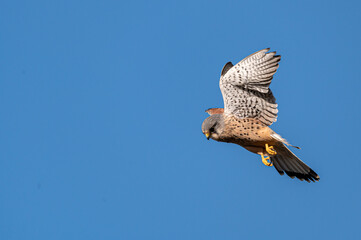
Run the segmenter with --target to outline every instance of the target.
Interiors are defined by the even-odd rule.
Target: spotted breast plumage
[[[224,104],[224,108],[211,108],[205,111],[211,115],[202,123],[202,132],[206,135],[207,139],[211,138],[217,141],[237,144],[254,153],[261,155],[262,162],[267,166],[274,166],[278,173],[282,175],[285,173],[292,178],[296,177],[301,180],[312,181],[318,181],[320,178],[315,172],[288,149],[286,145],[298,148],[289,144],[286,140],[272,130],[269,126],[277,120],[277,115],[278,111],[276,101],[269,86],[278,68],[281,57],[274,52],[269,52],[269,48],[259,51],[247,57],[235,65],[229,62],[222,69],[219,85],[223,96]]]

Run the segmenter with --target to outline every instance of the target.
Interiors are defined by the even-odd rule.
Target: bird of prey
[[[245,58],[234,66],[231,62],[226,63],[221,72],[220,83],[219,83],[224,102],[224,108],[211,108],[205,111],[211,115],[203,121],[202,128],[203,134],[207,137],[217,141],[237,144],[243,147],[249,151],[260,155],[263,163],[267,166],[274,166],[280,175],[286,173],[289,177],[307,181],[317,181],[321,178],[315,172],[288,149],[286,145],[294,147],[278,134],[273,131],[269,126],[276,121],[278,112],[276,101],[269,86],[278,68],[281,57],[274,52],[269,52],[269,48],[259,51]]]

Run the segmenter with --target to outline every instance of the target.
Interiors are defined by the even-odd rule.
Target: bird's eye
[[[210,132],[214,132],[214,128],[212,128],[214,127],[210,128],[209,132],[210,130]]]

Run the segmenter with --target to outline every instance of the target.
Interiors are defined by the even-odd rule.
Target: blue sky
[[[0,239],[24,240],[29,239],[175,239],[305,239],[355,239],[360,236],[361,192],[360,128],[361,108],[360,92],[361,88],[360,47],[361,38],[359,9],[361,4],[357,1],[60,1],[3,1],[0,5],[0,107],[1,111],[0,126]],[[279,118],[272,128],[292,143],[303,148],[294,152],[320,175],[321,182],[310,184],[278,175],[275,169],[264,166],[259,157],[236,145],[207,141],[200,131],[201,123],[208,115],[203,111],[210,107],[223,107],[222,98],[218,85],[221,68],[228,61],[237,62],[251,53],[269,46],[283,57],[271,86],[279,105]]]

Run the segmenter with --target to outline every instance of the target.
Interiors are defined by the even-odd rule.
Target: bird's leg
[[[272,155],[276,155],[277,153],[274,149],[274,147],[272,146],[267,145],[269,144],[265,144],[266,150],[268,154]]]
[[[273,164],[270,158],[270,156],[264,156],[263,152],[261,152],[262,162],[267,166],[273,166]],[[274,147],[272,146],[267,145],[269,144],[265,144],[266,152],[270,155],[276,155],[277,153],[274,149]]]
[[[264,156],[262,152],[261,151],[261,155],[263,164],[265,164],[267,166],[273,166],[273,165],[272,161],[271,161],[269,156]]]

